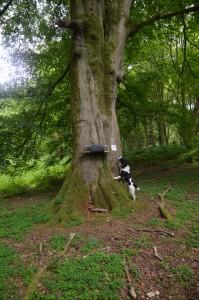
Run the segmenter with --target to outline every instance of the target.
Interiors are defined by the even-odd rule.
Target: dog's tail
[[[133,181],[132,180],[133,185],[136,190],[140,190],[140,189],[137,184]]]

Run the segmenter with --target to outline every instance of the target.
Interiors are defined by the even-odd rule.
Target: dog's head
[[[127,165],[127,160],[123,157],[121,156],[117,159],[119,160],[121,164],[126,163]]]
[[[123,168],[127,166],[128,164],[127,160],[123,157],[120,156],[118,159],[121,164]]]

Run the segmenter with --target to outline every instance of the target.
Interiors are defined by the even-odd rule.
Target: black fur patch
[[[122,170],[120,173],[120,176],[123,177],[126,182],[130,185],[131,185],[130,177],[131,179],[131,177],[129,173],[125,171]]]
[[[120,176],[124,178],[125,182],[129,183],[127,184],[129,185],[133,184],[133,185],[135,188],[136,189],[138,188],[137,184],[134,183],[130,174],[131,173],[129,173],[126,171],[121,170],[120,172]],[[128,166],[128,162],[127,161],[124,157],[120,157],[118,160],[120,161],[121,165],[121,169],[124,168],[126,168]]]
[[[121,168],[126,168],[124,167],[128,166],[128,163],[126,159],[122,157],[120,157],[119,160],[121,164]]]

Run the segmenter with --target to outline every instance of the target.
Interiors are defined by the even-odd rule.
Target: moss
[[[89,188],[85,184],[83,180],[76,171],[71,171],[65,181],[58,195],[55,199],[51,201],[50,205],[46,209],[54,214],[53,218],[47,223],[47,226],[51,226],[59,224],[64,225],[70,223],[70,221],[78,221],[83,219],[83,213],[85,212],[85,208],[88,206],[89,192]],[[60,197],[63,199],[62,203],[59,205],[55,204],[57,197]]]
[[[114,209],[112,210],[112,214],[119,218],[125,218],[129,216],[129,213],[130,215],[133,211],[132,208],[127,207],[123,206],[118,207],[120,208]]]
[[[23,299],[24,300],[29,300],[37,287],[38,284],[41,278],[44,271],[45,271],[45,267],[40,269],[39,269],[37,273],[35,275],[33,279],[29,285],[27,289],[26,293]]]
[[[91,183],[90,185],[86,185],[83,180],[79,174],[79,169],[75,170],[70,170],[66,179],[57,197],[51,201],[51,203],[45,208],[45,212],[48,212],[54,216],[47,222],[47,226],[75,224],[78,224],[83,221],[88,211],[89,198],[91,194],[94,207],[102,208],[106,208],[110,211],[114,210],[123,213],[124,207],[128,210],[133,208],[133,210],[140,209],[140,205],[130,199],[130,195],[127,190],[122,181],[120,182],[114,180],[110,168],[108,160],[104,160],[103,165],[99,170],[99,180]]]
[[[110,211],[114,209],[119,209],[121,205],[128,207],[132,206],[132,202],[128,196],[128,194],[123,184],[112,179],[112,174],[109,169],[108,162],[107,165],[103,165],[103,166],[104,167],[99,170],[99,180],[97,184],[98,186],[94,195],[92,195],[93,201],[95,206],[98,206],[102,208],[106,208]]]
[[[108,3],[107,1],[106,5],[108,12],[108,13],[111,17],[111,20],[112,24],[118,24],[121,18],[122,8],[123,10],[123,5],[124,1],[122,0],[117,0],[117,5],[115,5],[115,1],[114,0],[111,4],[110,2]]]
[[[87,51],[88,57],[88,63],[91,69],[96,82],[98,87],[98,105],[100,112],[106,113],[111,114],[111,89],[110,91],[111,85],[111,76],[110,74],[112,67],[111,55],[115,49],[113,43],[104,40],[104,33],[103,28],[101,24],[95,14],[90,14],[87,19],[85,15],[84,27],[84,31],[85,45],[89,51]]]
[[[84,31],[85,39],[89,40],[92,44],[93,43],[96,48],[98,47],[96,40],[98,40],[100,41],[103,36],[103,28],[100,22],[98,17],[93,13],[86,15],[83,17],[84,21]]]

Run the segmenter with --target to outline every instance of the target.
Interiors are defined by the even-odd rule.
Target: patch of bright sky
[[[12,80],[15,76],[16,68],[12,65],[10,57],[5,48],[3,47],[2,42],[2,36],[0,31],[0,84],[3,84]]]

